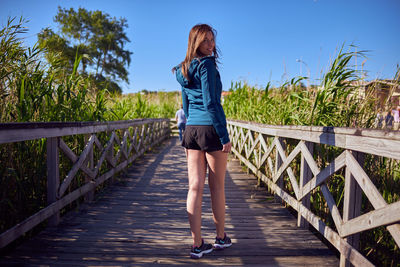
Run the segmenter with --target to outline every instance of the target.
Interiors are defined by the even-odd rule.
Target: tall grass
[[[32,48],[24,47],[22,40],[18,38],[19,34],[24,32],[23,23],[25,22],[22,20],[15,24],[13,19],[9,19],[7,26],[1,30],[0,64],[1,68],[0,85],[2,98],[0,100],[0,122],[67,121],[75,121],[104,120],[104,104],[98,96],[92,94],[95,90],[89,79],[86,79],[77,73],[77,69],[81,61],[81,57],[77,58],[71,73],[59,71],[64,67],[62,65],[49,67],[42,60],[44,51],[40,49],[36,45]],[[102,92],[98,93],[101,97]]]
[[[231,85],[231,93],[224,102],[224,109],[228,117],[238,119],[276,125],[302,125],[333,126],[352,127],[350,126],[371,127],[375,116],[374,112],[375,108],[375,99],[370,96],[363,98],[360,97],[359,87],[355,86],[356,82],[361,80],[360,73],[354,70],[349,64],[350,60],[356,55],[354,52],[343,52],[343,46],[339,51],[336,58],[323,78],[320,85],[307,88],[303,86],[304,77],[297,77],[283,83],[280,87],[272,88],[269,83],[265,88],[256,88],[240,82]],[[357,52],[358,56],[362,55],[362,52]]]
[[[318,85],[307,88],[301,84],[305,78],[301,77],[294,78],[275,88],[271,88],[270,83],[264,88],[257,88],[244,83],[236,83],[232,84],[229,95],[224,100],[224,109],[228,118],[258,122],[273,125],[305,125],[370,128],[374,123],[377,99],[374,98],[373,92],[362,92],[362,88],[358,85],[362,79],[361,73],[356,71],[350,64],[354,57],[363,55],[363,52],[345,52],[343,45]],[[395,160],[366,155],[364,168],[388,203],[392,203],[399,200],[400,184],[400,162]],[[361,251],[373,262],[378,265],[389,266],[400,266],[400,252],[393,239],[384,227],[383,227],[361,233]],[[326,202],[320,190],[315,190],[311,195],[311,210],[323,219],[327,225],[335,228]],[[314,149],[314,158],[321,169],[326,167],[331,161],[341,153],[343,149],[325,145],[316,145]],[[344,171],[338,171],[328,182],[328,186],[339,208],[343,208],[344,182]],[[374,209],[365,196],[363,197],[362,212],[364,213]],[[287,139],[285,141],[289,151],[295,147],[298,141]],[[288,177],[284,177],[287,192],[292,191]],[[300,160],[290,166],[295,171],[300,169]],[[399,85],[398,73],[400,69],[398,69],[395,80]],[[388,100],[386,110],[390,104]]]
[[[122,95],[116,95],[111,98],[108,105],[110,112],[106,116],[106,120],[123,120],[137,118],[170,118],[174,117],[175,113],[179,108],[180,94],[177,92],[155,92],[153,93],[141,93]]]
[[[50,66],[44,60],[44,51],[35,46],[31,48],[25,47],[20,35],[26,32],[23,19],[18,20],[14,19],[8,19],[7,25],[0,30],[0,123],[10,122],[91,121],[125,120],[139,118],[169,118],[173,117],[178,106],[178,93],[161,93],[150,95],[133,94],[129,95],[112,95],[104,88],[97,88],[88,77],[81,75],[78,71],[82,57],[77,57],[72,70],[65,69],[55,55]],[[46,139],[34,140],[0,145],[0,233],[16,224],[46,206]],[[65,143],[79,156],[85,145],[84,136],[72,136],[63,138]],[[71,167],[71,162],[61,154],[60,163],[60,179],[63,179]],[[79,174],[74,180],[71,190],[84,183],[84,176]],[[107,136],[100,134],[98,137],[103,144],[107,141]]]
[[[104,88],[97,88],[91,80],[78,72],[78,68],[81,63],[82,57],[76,57],[73,69],[69,72],[58,60],[53,60],[52,65],[47,65],[43,59],[45,52],[36,45],[32,48],[23,46],[23,40],[18,37],[27,30],[23,27],[24,22],[23,18],[17,22],[13,19],[9,19],[7,24],[0,32],[0,122],[69,121],[96,121],[121,120],[139,118],[150,118],[173,117],[175,111],[178,107],[177,92],[161,92],[154,94],[137,94],[125,95],[111,94]]]

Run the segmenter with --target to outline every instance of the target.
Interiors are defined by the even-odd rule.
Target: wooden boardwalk
[[[187,175],[186,162],[183,148],[179,146],[176,138],[171,138],[155,151],[134,162],[123,180],[115,184],[97,197],[95,202],[81,206],[79,210],[64,216],[59,226],[47,229],[9,254],[0,258],[0,266],[108,266],[189,265],[198,264],[202,265],[283,266],[339,266],[339,259],[321,241],[310,232],[296,227],[296,219],[281,204],[273,202],[273,197],[267,194],[265,189],[256,187],[257,180],[252,176],[245,174],[237,160],[230,158],[226,180],[227,215],[226,222],[226,231],[232,238],[233,246],[223,251],[215,251],[198,260],[189,259],[191,240],[186,211]],[[210,242],[214,240],[215,234],[210,205],[209,191],[206,187],[203,203],[203,237]]]

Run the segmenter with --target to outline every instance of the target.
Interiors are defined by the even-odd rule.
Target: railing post
[[[95,145],[93,145],[93,147],[90,151],[88,155],[88,160],[89,166],[88,166],[90,170],[93,170],[94,166],[94,160],[93,153]],[[85,202],[89,202],[93,201],[95,192],[95,190],[91,190],[86,194],[84,198]],[[86,183],[90,183],[92,180],[90,176],[86,175],[85,176],[85,181]],[[90,135],[85,135],[85,146],[87,142],[88,142],[91,135],[89,134]]]
[[[346,222],[360,215],[361,214],[362,194],[362,190],[349,170],[349,168],[346,168],[345,177],[344,199],[343,216],[343,222]],[[351,246],[357,250],[359,250],[359,244],[360,234],[354,234],[344,239],[351,245]],[[365,158],[365,154],[360,152],[352,151],[353,156],[357,160],[362,168],[364,163]],[[345,266],[348,267],[353,265],[347,260],[342,253],[340,256],[340,266],[343,267]]]
[[[309,182],[313,176],[313,174],[307,162],[302,153],[301,158],[300,179],[300,190],[302,191],[303,186]],[[298,215],[297,226],[303,228],[308,229],[309,225],[308,221],[302,216],[301,215],[299,211]],[[310,209],[310,194],[307,194],[309,195],[304,196],[301,201],[302,205],[309,209]],[[305,144],[311,154],[312,155],[313,155],[314,145],[314,143],[309,142],[305,142]]]
[[[49,205],[57,201],[57,198],[60,181],[59,178],[59,137],[53,137],[47,139],[47,204]],[[60,220],[60,215],[59,211],[52,216],[48,219],[48,226],[54,226],[58,224]]]
[[[108,150],[107,154],[106,158],[107,157],[112,161],[114,162],[114,145],[115,139],[113,140],[112,141],[113,144],[112,144],[110,149]],[[113,175],[113,176],[109,178],[105,184],[108,186],[112,185],[114,182],[114,176],[116,175]],[[110,164],[108,165],[111,169],[115,167]],[[113,131],[109,132],[106,133],[110,135],[111,136],[113,132]],[[117,132],[115,129],[115,134],[117,134]]]
[[[276,149],[275,169],[275,173],[277,173],[283,162],[283,161],[279,154],[278,149]],[[284,183],[283,178],[283,172],[282,174],[278,179],[276,184],[279,188],[283,190]],[[279,137],[278,137],[277,141],[280,143],[284,151],[286,150],[286,146],[283,141],[283,138]],[[275,201],[277,202],[281,201],[284,205],[285,203],[283,199],[275,194]]]
[[[124,143],[124,147],[121,147],[121,151],[122,149],[126,151],[127,155],[126,161],[129,162],[129,153],[128,155],[129,148],[128,143],[129,139],[129,135],[128,133],[125,144]],[[128,164],[122,171],[122,172],[125,177],[128,173],[128,170],[129,166]],[[124,129],[123,137],[128,131],[129,133],[129,128],[128,128]]]
[[[257,163],[257,175],[256,173],[257,181],[257,186],[261,186],[261,174],[260,176],[261,170],[260,172],[261,166],[262,152],[262,148],[261,141],[258,146]],[[258,134],[262,135],[261,133]],[[260,140],[262,137],[260,138],[259,136]]]
[[[170,138],[171,136],[172,134],[173,136],[172,128],[170,128],[170,126],[169,122],[167,122],[163,124],[164,126],[164,130],[167,134],[167,137]]]

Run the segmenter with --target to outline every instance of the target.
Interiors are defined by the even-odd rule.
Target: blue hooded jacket
[[[187,121],[187,125],[211,125],[215,128],[216,132],[220,139],[222,145],[230,141],[226,125],[226,118],[221,103],[222,84],[220,79],[220,75],[216,67],[215,57],[211,56],[198,59],[198,58],[193,59],[188,70],[188,74],[190,82],[183,76],[180,65],[176,67],[176,75],[177,81],[182,85],[182,100],[183,108]]]

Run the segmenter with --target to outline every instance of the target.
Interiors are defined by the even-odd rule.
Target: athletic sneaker
[[[216,237],[215,243],[214,245],[214,249],[219,250],[230,247],[232,244],[231,240],[224,232],[224,237],[223,239]]]
[[[202,240],[202,243],[200,247],[194,246],[192,246],[190,256],[194,259],[198,259],[200,258],[205,254],[209,253],[213,251],[213,246],[210,244],[206,244],[205,245],[204,240]]]

